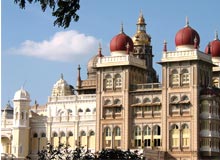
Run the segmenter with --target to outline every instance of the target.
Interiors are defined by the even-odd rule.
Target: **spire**
[[[81,87],[81,79],[80,70],[81,68],[79,64],[77,69],[78,69],[77,85],[78,88]]]
[[[198,41],[196,37],[194,39],[194,48],[197,49],[198,49]]]
[[[186,17],[186,23],[185,27],[189,27],[189,20],[187,16]]]
[[[121,24],[121,28],[120,33],[124,33],[123,25],[123,21]]]
[[[215,31],[215,39],[213,40],[218,40],[218,31]]]
[[[126,45],[126,51],[129,56],[129,50],[130,46],[128,42]]]
[[[208,46],[208,54],[211,54],[211,45],[209,41]]]
[[[143,13],[141,8],[140,12],[140,16],[138,17],[143,18]]]
[[[99,43],[98,55],[99,57],[103,57],[102,52],[101,43]]]
[[[165,52],[167,52],[167,43],[165,39],[164,41],[163,45],[164,43],[163,50]]]
[[[61,73],[61,78],[63,81],[63,73]]]

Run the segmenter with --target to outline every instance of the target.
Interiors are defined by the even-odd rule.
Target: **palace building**
[[[153,66],[153,53],[151,43],[151,36],[147,33],[145,20],[142,12],[138,18],[136,32],[133,37],[129,37],[124,31],[122,25],[120,33],[113,37],[110,43],[110,54],[103,54],[100,45],[97,54],[90,59],[87,66],[87,79],[81,80],[81,69],[78,65],[77,83],[75,87],[67,83],[62,74],[60,78],[54,85],[46,105],[40,106],[36,101],[34,106],[30,106],[31,97],[27,91],[22,88],[15,93],[13,100],[13,108],[9,103],[2,109],[1,126],[1,145],[2,153],[8,154],[18,158],[23,159],[28,155],[35,159],[37,158],[37,153],[45,147],[48,142],[56,146],[60,143],[69,144],[73,149],[77,146],[82,146],[94,152],[106,148],[129,150],[138,150],[143,152],[145,159],[184,160],[195,160],[220,159],[220,153],[220,42],[217,31],[214,40],[208,44],[204,51],[200,50],[200,37],[198,32],[190,26],[187,19],[185,26],[176,33],[175,40],[176,47],[174,51],[168,51],[166,41],[163,46],[162,57],[159,63],[162,68],[161,83]]]

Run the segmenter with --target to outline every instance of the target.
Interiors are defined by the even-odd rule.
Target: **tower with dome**
[[[67,82],[62,73],[59,80],[54,84],[46,105],[42,106],[36,103],[30,107],[30,94],[23,89],[17,91],[14,97],[14,109],[8,104],[2,111],[2,140],[1,144],[3,152],[18,158],[29,156],[33,159],[37,159],[37,153],[45,147],[48,142],[57,147],[61,143],[68,145],[73,149],[80,145],[93,152],[103,149],[118,149],[142,152],[145,159],[188,160],[195,160],[218,159],[220,155],[220,60],[220,42],[217,31],[214,40],[209,43],[203,52],[200,48],[200,35],[189,23],[188,17],[185,26],[176,33],[174,40],[176,47],[174,51],[170,51],[165,40],[160,63],[162,75],[160,83],[153,65],[153,50],[151,44],[151,37],[147,30],[144,16],[141,11],[137,21],[136,31],[132,37],[127,35],[122,23],[118,33],[110,40],[110,53],[102,53],[101,44],[92,58],[87,62],[87,78],[82,80],[80,64],[78,68],[77,79],[75,87]]]

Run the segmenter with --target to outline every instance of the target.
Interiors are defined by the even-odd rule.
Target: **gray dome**
[[[22,88],[16,92],[14,96],[14,100],[23,100],[30,101],[30,96],[28,92]]]

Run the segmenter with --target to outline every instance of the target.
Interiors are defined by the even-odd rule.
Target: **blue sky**
[[[60,77],[62,72],[65,80],[74,87],[76,83],[77,67],[79,63],[82,68],[82,79],[86,79],[86,70],[87,62],[93,55],[97,54],[99,41],[103,49],[102,53],[105,55],[110,55],[109,44],[112,38],[119,33],[121,23],[123,22],[125,33],[132,37],[136,31],[136,24],[141,9],[147,24],[147,33],[151,35],[154,55],[154,66],[161,78],[160,66],[155,63],[160,61],[163,45],[163,41],[166,40],[168,44],[168,50],[175,50],[174,38],[177,31],[184,27],[186,15],[188,17],[190,26],[198,32],[201,40],[200,45],[200,50],[204,51],[205,46],[214,39],[214,34],[216,30],[220,33],[220,0],[214,0],[210,1],[206,0],[183,0],[185,1],[172,0],[167,1],[161,0],[141,0],[137,1],[133,0],[113,0],[109,1],[99,0],[81,0],[80,4],[81,6],[78,12],[80,18],[78,22],[72,22],[68,29],[63,29],[53,25],[54,18],[52,17],[49,9],[43,13],[38,4],[32,5],[27,5],[25,10],[19,9],[19,6],[14,4],[14,0],[3,0],[1,14],[2,18],[1,26],[2,30],[1,67],[1,107],[5,106],[8,101],[12,101],[15,92],[23,86],[31,94],[32,105],[36,99],[39,104],[45,104],[54,84]]]

